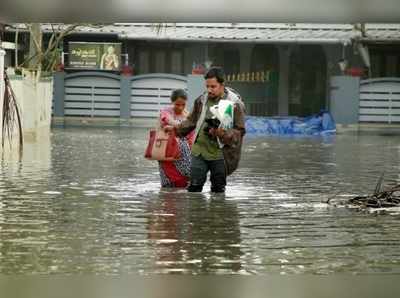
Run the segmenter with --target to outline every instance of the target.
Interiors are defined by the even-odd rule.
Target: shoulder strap
[[[206,116],[207,109],[206,108],[207,103],[208,99],[207,93],[203,93],[203,94],[201,97],[201,102],[202,106],[201,113],[196,124],[195,133],[193,139],[195,141],[200,130]]]

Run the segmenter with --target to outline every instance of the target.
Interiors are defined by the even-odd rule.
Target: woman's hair
[[[181,89],[177,89],[173,91],[171,95],[171,101],[174,102],[179,98],[181,98],[185,100],[187,100],[187,94],[185,90]]]
[[[225,74],[222,68],[220,67],[211,67],[207,72],[204,77],[205,79],[209,79],[216,78],[217,82],[221,83],[220,84],[224,83],[225,79]]]

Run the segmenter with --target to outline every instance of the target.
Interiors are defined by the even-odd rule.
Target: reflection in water
[[[50,140],[25,145],[23,160],[6,158],[1,161],[0,176],[0,270],[1,274],[86,273],[112,274],[129,273],[151,274],[155,273],[222,274],[309,273],[326,274],[340,272],[363,273],[400,273],[400,227],[399,214],[373,215],[330,206],[322,202],[339,192],[339,199],[371,192],[383,170],[387,182],[399,182],[400,154],[400,136],[341,135],[331,138],[292,138],[286,137],[246,138],[240,169],[229,178],[226,195],[221,197],[205,192],[201,194],[190,194],[183,190],[160,191],[157,163],[143,159],[147,131],[143,129],[72,129],[54,129]]]
[[[209,199],[201,193],[193,196],[185,193],[170,191],[160,191],[158,199],[149,201],[149,208],[151,213],[148,226],[149,232],[149,237],[152,241],[157,259],[156,264],[161,268],[161,272],[175,272],[179,271],[204,274],[209,273],[224,273],[241,272],[240,232],[238,211],[235,203],[225,200],[223,195],[213,196]]]

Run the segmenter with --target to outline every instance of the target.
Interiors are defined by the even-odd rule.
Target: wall
[[[34,140],[42,135],[48,135],[50,132],[51,112],[52,92],[52,79],[43,79],[37,82],[29,75],[23,78],[19,76],[10,77],[11,84],[17,99],[17,102],[20,108],[23,125],[23,129],[24,139],[30,140]]]
[[[4,114],[3,113],[3,105],[4,87],[4,65],[4,61],[5,51],[0,48],[0,115]],[[0,121],[0,133],[2,130],[2,121]]]
[[[344,76],[333,76],[330,80],[330,88],[331,92],[330,99],[330,111],[336,123],[342,125],[357,124],[359,119],[358,120],[359,106],[359,91],[360,81],[358,77]]]

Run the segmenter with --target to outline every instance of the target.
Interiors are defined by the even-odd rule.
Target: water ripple
[[[184,190],[160,190],[157,163],[142,158],[147,131],[140,129],[54,129],[50,141],[27,144],[22,161],[4,160],[0,172],[0,271],[4,274],[88,273],[191,274],[295,274],[306,273],[327,274],[340,272],[363,273],[400,273],[400,231],[399,210],[378,210],[374,213],[362,213],[344,208],[335,208],[323,202],[335,194],[338,200],[371,192],[381,172],[385,171],[387,181],[399,183],[400,141],[399,137],[339,135],[329,140],[314,138],[280,138],[276,137],[246,140],[240,169],[228,179],[226,195],[216,195],[209,192],[210,182],[206,183],[204,192],[200,194],[189,194]]]

